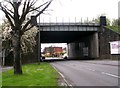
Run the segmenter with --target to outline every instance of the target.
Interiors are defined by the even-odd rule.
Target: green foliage
[[[118,19],[114,19],[112,22],[112,26],[118,26],[119,25],[120,27],[120,18]]]
[[[118,33],[120,33],[120,26],[105,26],[108,28]]]
[[[112,21],[108,18],[106,18],[107,24],[107,26],[106,27],[118,33],[120,33],[120,17],[119,19],[115,19]],[[93,23],[92,22],[96,23],[100,23],[99,17],[104,15],[105,17],[105,14],[102,14],[98,16],[93,20],[89,22]]]
[[[3,86],[58,86],[57,81],[58,76],[59,76],[55,69],[53,69],[51,65],[47,63],[41,63],[40,65],[36,64],[33,64],[23,65],[23,75],[14,75],[13,73],[13,69],[9,71],[3,72],[2,74],[3,78],[2,83]]]
[[[100,21],[100,16],[106,16],[106,20],[108,27],[111,23],[111,20],[107,17],[105,13],[101,13],[103,14],[98,15],[96,18],[89,22],[92,23],[98,23],[99,25]]]
[[[0,73],[0,88],[1,88],[2,84],[2,73]],[[0,66],[0,70],[3,70],[1,68]]]
[[[106,27],[118,33],[120,33],[120,17],[119,19],[115,19],[112,21],[112,25],[110,26],[108,26]]]

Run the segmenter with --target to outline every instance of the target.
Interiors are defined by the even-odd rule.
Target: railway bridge
[[[105,16],[101,16],[100,18],[100,22],[99,24],[93,23],[77,23],[79,22],[73,23],[41,23],[37,25],[40,29],[40,43],[67,43],[68,49],[68,55],[69,59],[85,59],[89,58],[94,59],[100,58],[102,59],[117,58],[120,56],[118,55],[111,55],[110,52],[110,47],[109,42],[114,41],[118,41],[120,40],[120,36],[119,34],[115,32],[110,29],[108,29],[104,26],[106,26],[106,18]]]

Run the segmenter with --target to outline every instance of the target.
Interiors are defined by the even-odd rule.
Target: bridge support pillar
[[[99,56],[99,51],[98,38],[98,33],[97,32],[92,35],[91,36],[89,40],[90,41],[89,50],[89,57],[94,58],[98,58]]]
[[[73,59],[78,59],[80,55],[79,43],[69,43],[68,46],[68,58]]]

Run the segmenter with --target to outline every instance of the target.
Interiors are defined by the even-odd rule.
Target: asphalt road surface
[[[118,84],[118,79],[119,81],[120,77],[118,74],[118,66],[109,65],[105,65],[99,64],[89,63],[85,61],[61,61],[59,62],[52,62],[51,65],[55,67],[60,73],[62,73],[63,76],[67,81],[69,83],[73,86],[118,86],[119,82]]]

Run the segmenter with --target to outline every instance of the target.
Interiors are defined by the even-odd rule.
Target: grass
[[[0,88],[1,88],[2,84],[2,74],[0,72]],[[1,66],[0,69],[1,71]]]
[[[23,68],[23,75],[14,75],[13,73],[13,69],[2,73],[2,86],[58,86],[57,79],[59,75],[58,74],[54,68],[53,70],[53,67],[48,63],[40,63],[40,65],[36,64],[33,64],[23,65],[22,70]]]

